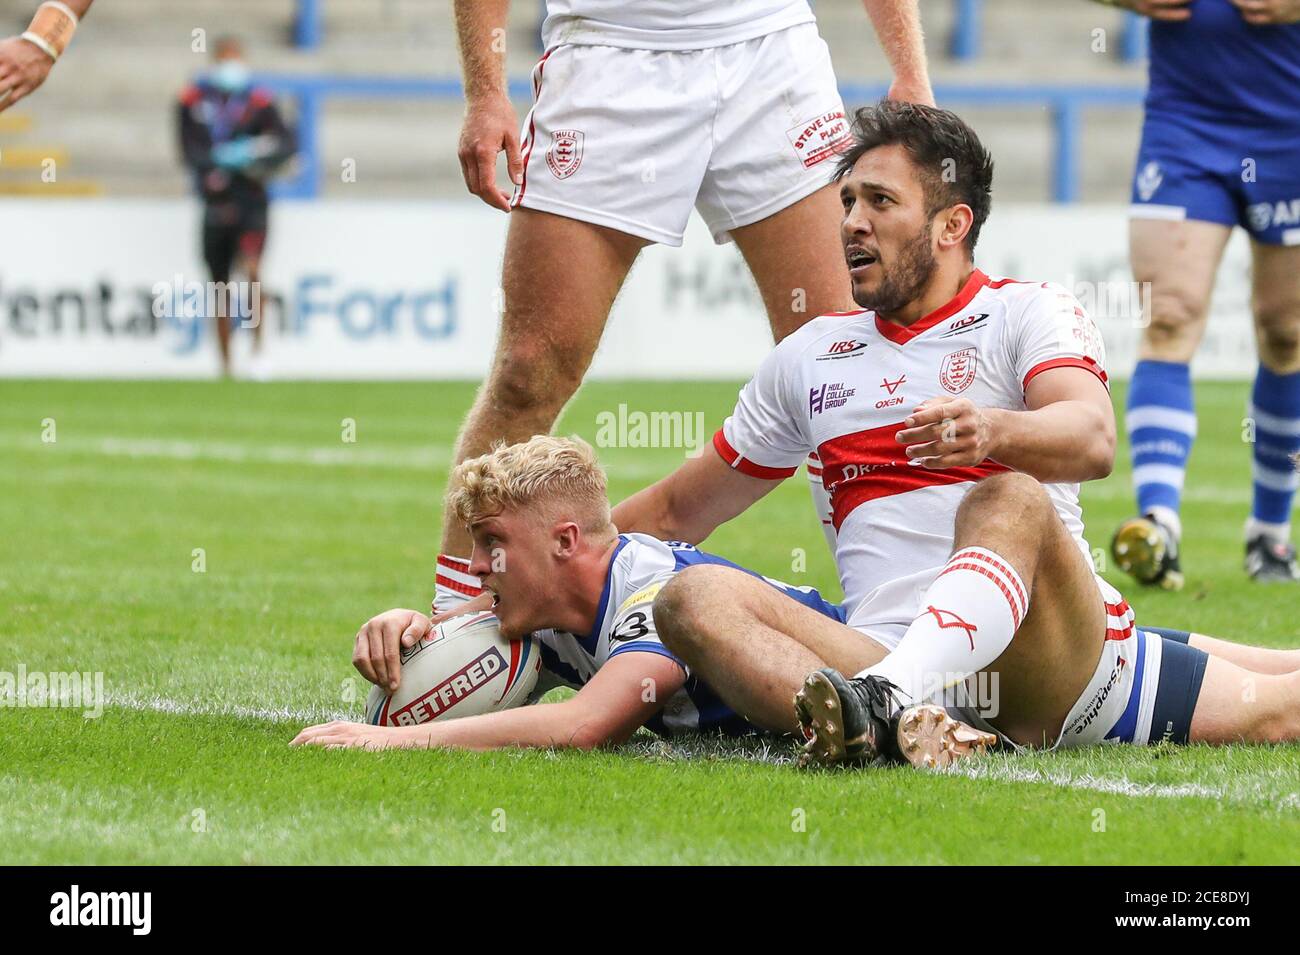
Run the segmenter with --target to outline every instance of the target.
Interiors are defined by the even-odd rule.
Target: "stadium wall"
[[[508,218],[471,202],[324,201],[280,203],[274,209],[261,291],[270,377],[293,379],[476,379],[485,373],[496,337],[500,261]],[[0,230],[0,377],[210,377],[216,374],[215,342],[202,317],[204,272],[199,251],[199,206],[189,201],[105,200],[72,204],[14,200],[0,207],[7,228]],[[747,378],[770,345],[759,299],[734,246],[715,247],[697,219],[682,249],[649,248],[631,275],[593,367],[593,378]],[[985,228],[976,261],[989,274],[1061,283],[1075,291],[1103,328],[1112,375],[1127,378],[1134,361],[1143,308],[1127,272],[1125,210],[1121,207],[1001,206]],[[1219,280],[1208,337],[1194,367],[1201,378],[1246,378],[1254,372],[1254,346],[1248,318],[1248,246],[1240,232],[1231,242]]]

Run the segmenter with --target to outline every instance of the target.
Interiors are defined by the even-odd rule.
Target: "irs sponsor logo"
[[[962,393],[975,380],[977,364],[977,350],[974,346],[950,353],[943,358],[939,374],[939,382],[944,389],[954,394]]]
[[[847,403],[848,399],[854,396],[856,389],[850,388],[845,388],[842,382],[824,384],[817,388],[810,389],[809,398],[809,418],[826,411],[841,407]]]
[[[497,647],[489,647],[485,652],[444,681],[391,715],[391,720],[401,726],[416,725],[433,720],[482,687],[507,668],[505,659]]]
[[[946,332],[938,337],[942,338],[953,337],[981,327],[989,317],[989,313],[980,313],[976,315],[970,315],[955,321],[951,324]]]
[[[836,360],[860,355],[867,348],[867,343],[850,340],[833,342],[824,355],[816,357],[816,361]]]
[[[1140,199],[1144,202],[1149,201],[1158,189],[1163,180],[1163,173],[1158,162],[1150,161],[1140,171],[1136,180],[1136,186]]]
[[[797,155],[805,167],[811,167],[837,153],[847,146],[850,140],[848,123],[842,109],[829,111],[787,131],[787,136]]]
[[[557,130],[552,133],[552,142],[546,153],[546,163],[555,177],[562,180],[570,177],[579,169],[583,156],[584,132],[577,130]]]

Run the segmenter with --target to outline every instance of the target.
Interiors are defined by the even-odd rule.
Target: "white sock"
[[[1274,542],[1285,544],[1289,543],[1291,538],[1291,523],[1277,524],[1260,521],[1250,516],[1246,523],[1246,538],[1249,540],[1262,535]]]
[[[994,552],[979,547],[964,547],[955,553],[921,598],[922,613],[912,622],[898,646],[882,661],[858,674],[882,676],[897,686],[908,700],[915,702],[937,697],[942,690],[989,666],[1006,650],[1028,610],[1028,592],[1015,568]]]
[[[829,494],[825,489],[822,478],[822,466],[817,453],[811,453],[805,463],[814,509],[821,523],[822,529],[832,556],[836,554],[837,534],[833,522],[832,508]]]
[[[436,569],[434,608],[439,612],[450,610],[474,597],[478,596],[482,591],[480,578],[469,573],[469,560],[441,554],[437,556]]]
[[[1166,506],[1157,505],[1149,509],[1149,514],[1159,523],[1166,527],[1173,535],[1176,541],[1180,541],[1182,528],[1180,515],[1177,511]]]

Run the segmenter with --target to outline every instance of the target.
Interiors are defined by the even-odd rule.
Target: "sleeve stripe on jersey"
[[[749,476],[769,480],[779,480],[792,476],[797,470],[797,466],[780,468],[768,467],[757,464],[744,458],[729,444],[721,428],[714,434],[713,445],[716,451],[729,466]]]
[[[656,653],[666,657],[684,668],[683,662],[667,648],[663,644],[651,641],[637,641],[623,644],[609,654],[607,660],[627,652],[645,652]]]
[[[1078,367],[1086,369],[1098,377],[1103,384],[1109,387],[1106,373],[1092,358],[1060,357],[1041,362],[1030,369],[1025,376],[1022,387],[1026,389],[1032,379],[1042,372],[1061,367]]]

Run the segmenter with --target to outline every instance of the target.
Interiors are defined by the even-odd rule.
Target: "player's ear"
[[[938,217],[939,227],[938,241],[940,249],[947,249],[962,245],[973,224],[974,216],[970,206],[964,203],[958,203],[941,212]]]
[[[577,523],[570,521],[556,523],[553,528],[553,535],[554,553],[561,559],[568,559],[576,554],[581,544],[581,529]]]

